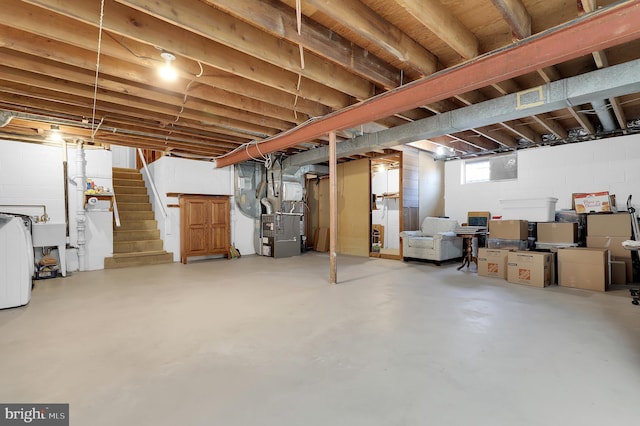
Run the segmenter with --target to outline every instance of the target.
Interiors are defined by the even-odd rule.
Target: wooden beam
[[[494,5],[509,25],[513,34],[516,38],[521,40],[531,36],[531,17],[521,0],[491,0]]]
[[[542,140],[541,136],[526,125],[518,120],[509,121],[500,123],[498,123],[506,129],[512,132],[521,138],[523,138],[533,143],[540,143]]]
[[[352,99],[349,95],[306,78],[302,78],[302,83],[298,89],[298,74],[260,60],[196,34],[183,32],[180,37],[176,36],[175,28],[152,17],[108,0],[106,7],[111,13],[106,13],[103,21],[104,29],[146,44],[150,47],[157,46],[178,55],[175,66],[182,67],[183,57],[206,64],[256,82],[336,108],[341,108],[352,103]],[[65,41],[75,45],[90,43],[95,50],[100,4],[81,0],[28,0],[28,3],[40,6],[34,8],[23,2],[12,0],[4,0],[0,23],[27,31],[41,32],[47,30],[51,38],[58,39],[57,32],[67,33],[67,28],[77,34]],[[33,24],[33,16],[42,16],[42,23],[35,28]],[[95,33],[83,40],[82,34],[86,34]],[[72,18],[65,21],[59,14]],[[41,7],[49,11],[49,15],[43,13]],[[93,27],[91,32],[83,23]],[[157,49],[155,55],[159,55]]]
[[[478,56],[479,50],[479,42],[473,33],[466,27],[451,13],[450,9],[442,5],[439,0],[394,0],[415,18],[454,50],[465,60]]]
[[[56,114],[63,115],[71,114],[79,118],[91,117],[92,107],[92,99],[61,92],[55,92],[41,88],[18,83],[0,81],[0,100],[19,107],[17,111],[34,112],[47,111],[55,116]],[[151,112],[109,102],[101,101],[97,106],[96,117],[110,116],[115,113],[121,117],[125,116],[131,119],[156,120],[158,127],[167,126],[167,132],[171,132],[176,116],[170,116],[155,112]],[[225,126],[220,123],[204,122],[200,120],[189,122],[189,126],[212,134],[221,133],[228,136],[239,137],[246,141],[255,139],[255,136],[242,131]]]
[[[181,106],[157,102],[143,98],[138,98],[105,90],[98,90],[97,96],[98,102],[106,102],[131,107],[148,113],[153,112],[173,116],[174,120],[180,111],[180,117],[214,123],[219,126],[240,130],[262,135],[272,135],[278,133],[272,128],[250,123],[242,120],[227,118],[216,113],[214,108],[208,106],[204,110],[193,109],[189,105],[181,112]],[[90,105],[94,95],[94,90],[89,86],[69,81],[56,79],[0,65],[0,76],[3,80],[32,86],[32,88],[39,88],[51,91],[54,100],[64,99],[70,95],[86,98],[86,103]]]
[[[337,22],[347,27],[372,43],[384,49],[392,55],[423,75],[429,75],[436,71],[437,65],[437,58],[430,52],[416,42],[401,30],[391,24],[371,9],[358,0],[305,0],[306,3],[314,7]]]
[[[530,117],[550,132],[560,139],[565,139],[568,135],[567,131],[561,126],[558,123],[550,114],[537,114]]]
[[[595,134],[595,127],[590,121],[587,116],[580,112],[579,111],[578,107],[572,107],[567,109],[580,126],[591,135]]]
[[[195,78],[201,72],[196,62],[184,64],[177,70],[180,78],[170,86],[184,90],[190,81],[195,80],[196,84],[191,86],[190,94],[207,99],[223,99],[228,106],[242,105],[242,109],[255,112],[264,111],[265,115],[292,121],[290,117],[298,115],[302,120],[305,116],[321,116],[331,112],[329,108],[316,102],[300,98],[296,99],[295,95],[204,65],[202,76]],[[39,26],[38,30],[42,36],[0,24],[0,32],[3,36],[2,41],[5,47],[41,58],[48,58],[55,61],[95,72],[96,53],[90,50],[96,47],[93,40],[81,40],[82,46],[78,47],[63,41],[56,40],[46,37],[56,35],[67,41],[79,37],[73,31],[84,26],[80,24],[54,31]],[[158,53],[154,47],[129,40],[122,46],[108,34],[103,39],[101,52],[100,74],[126,78],[137,83],[146,84],[157,79],[157,68],[158,62],[144,58]],[[200,94],[200,90],[209,92]],[[131,51],[136,52],[137,56],[133,55]]]
[[[612,106],[613,111],[621,129],[627,129],[627,123],[626,116],[622,107],[618,99],[616,98],[610,98],[609,100]]]
[[[275,37],[251,25],[198,0],[182,0],[178,2],[171,0],[116,0],[117,2],[159,19],[172,25],[173,37],[182,39],[187,32],[196,34],[279,67],[301,75],[307,78],[360,99],[365,99],[374,94],[375,87],[368,81],[348,71],[344,67],[331,63],[311,52],[304,52],[304,68],[302,67],[300,53],[298,47],[290,42]],[[109,14],[127,16],[126,8],[109,6]]]
[[[337,284],[337,237],[338,218],[337,177],[336,140],[336,135],[335,131],[330,131],[329,136],[329,166],[330,206],[330,238],[330,247],[329,251],[330,257],[330,276],[329,280],[330,284]]]
[[[387,89],[398,87],[401,83],[401,75],[400,71],[348,40],[341,37],[333,31],[302,15],[301,20],[301,35],[297,34],[296,10],[278,1],[230,0],[203,0],[207,3],[236,17],[250,22],[271,35],[288,40],[293,43],[300,44],[307,50],[336,63],[367,79],[376,83]]]
[[[271,139],[258,147],[254,145],[241,152],[228,155],[215,163],[218,168],[244,161],[261,152],[266,153],[296,145],[307,140],[314,139],[330,130],[342,130],[413,108],[448,98],[534,71],[538,69],[577,58],[591,52],[622,44],[640,38],[640,26],[636,25],[640,17],[640,1],[633,1],[606,8],[573,22],[509,47],[481,57],[457,67],[445,70],[434,75],[408,84],[327,116],[323,118]]]
[[[138,98],[145,100],[153,100],[157,102],[175,106],[174,110],[177,117],[181,108],[185,106],[206,113],[282,130],[292,127],[292,123],[247,111],[246,109],[234,108],[212,102],[206,101],[199,97],[191,96],[191,90],[185,100],[185,94],[166,91],[153,90],[148,86],[138,86],[110,78],[102,73],[98,83],[101,89],[123,94],[131,99]],[[41,58],[35,58],[16,52],[12,53],[0,48],[0,63],[20,70],[29,70],[34,73],[50,77],[53,84],[50,89],[56,90],[59,80],[64,80],[82,84],[89,87],[93,86],[95,82],[95,71],[84,70],[71,67]],[[196,87],[193,92],[204,96],[208,91]]]
[[[513,137],[508,137],[502,132],[496,129],[492,129],[488,127],[478,128],[472,129],[470,130],[504,147],[513,147],[517,146],[517,142],[515,141]]]

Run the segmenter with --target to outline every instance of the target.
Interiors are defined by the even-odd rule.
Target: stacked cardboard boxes
[[[512,283],[522,284],[539,287],[545,287],[552,284],[552,279],[553,269],[551,264],[552,254],[550,253],[527,251],[518,251],[508,253],[507,266],[507,280]]]
[[[487,247],[493,249],[516,250],[525,250],[527,247],[527,243],[529,231],[528,226],[528,221],[524,220],[491,220],[489,223],[489,237],[487,241]]]
[[[577,242],[578,234],[578,223],[565,223],[549,222],[547,223],[538,223],[537,232],[537,242],[541,243],[558,244],[574,244]]]
[[[478,267],[478,275],[481,276],[493,277],[506,279],[507,275],[507,260],[510,250],[499,249],[479,248],[478,251],[477,263]]]
[[[587,216],[587,231],[586,244],[588,248],[601,249],[609,249],[611,257],[611,272],[612,284],[625,284],[633,281],[632,261],[631,252],[622,246],[622,242],[631,239],[631,220],[628,213],[619,213],[615,214],[591,214]]]
[[[609,256],[609,251],[606,249],[594,248],[563,248],[558,251],[558,282],[560,286],[591,290],[600,291],[606,291],[609,280],[608,268]]]

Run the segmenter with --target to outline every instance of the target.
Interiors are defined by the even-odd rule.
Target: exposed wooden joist
[[[565,139],[568,135],[567,131],[555,121],[553,117],[549,114],[540,114],[531,116],[532,119],[542,126],[548,131],[553,134],[560,139]]]
[[[97,95],[98,102],[106,102],[135,108],[141,111],[152,112],[173,116],[174,120],[178,116],[195,120],[208,121],[224,127],[247,131],[257,134],[268,135],[276,133],[275,129],[256,124],[252,124],[242,120],[226,118],[217,114],[214,108],[207,106],[203,109],[194,109],[187,105],[183,110],[178,106],[156,102],[143,98],[137,98],[101,89]],[[0,76],[2,80],[31,85],[33,89],[38,88],[52,91],[53,99],[63,99],[69,95],[84,97],[90,106],[94,95],[93,88],[70,81],[56,79],[0,65]]]
[[[371,9],[366,6],[358,0],[341,0],[337,1],[327,0],[305,0],[305,3],[309,4],[341,24],[346,26],[368,40],[384,49],[410,67],[424,75],[429,75],[436,71],[437,61],[434,55],[413,40],[400,29],[392,25]]]
[[[92,117],[92,100],[85,95],[80,96],[59,91],[53,91],[23,84],[0,80],[0,94],[4,93],[0,99],[6,102],[16,104],[28,109],[37,108],[43,111],[57,111],[63,114],[72,114],[82,117]],[[123,104],[108,102],[102,99],[98,104],[96,116],[100,117],[114,113],[147,120],[157,120],[165,125],[175,124],[175,116],[162,113],[157,111],[142,109]],[[201,124],[201,128],[234,136],[252,139],[256,138],[255,134],[247,130],[233,128],[227,120],[216,120],[212,117],[206,117],[205,122],[201,117],[193,120]],[[183,116],[188,118],[190,113]],[[171,132],[170,128],[166,131]]]
[[[518,39],[525,39],[531,35],[531,17],[521,0],[491,0],[493,4],[503,17],[510,27],[514,36]]]
[[[270,35],[259,29],[225,13],[198,0],[182,0],[178,2],[171,0],[114,0],[118,2],[173,25],[173,37],[183,39],[185,30],[194,33],[279,67],[301,75],[309,79],[361,99],[367,98],[374,94],[374,86],[368,81],[310,52],[304,53],[304,68],[302,68],[300,53],[297,46]],[[120,7],[113,11],[113,5],[109,5],[109,12],[118,15],[126,15],[126,8]]]
[[[184,91],[190,81],[195,80],[189,92],[197,93],[202,88],[206,88],[208,99],[225,99],[226,104],[232,106],[236,104],[243,109],[294,122],[297,115],[301,120],[308,116],[321,116],[329,113],[330,109],[318,103],[300,98],[296,99],[294,95],[205,66],[203,75],[196,78],[200,71],[196,63],[187,63],[178,68],[180,79],[173,83],[165,85],[175,90]],[[95,41],[81,39],[82,48],[73,45],[2,25],[0,25],[0,32],[3,36],[2,41],[5,47],[39,57],[45,57],[55,61],[95,72],[96,54],[88,49],[95,48]],[[148,84],[158,79],[157,70],[158,62],[144,58],[149,55],[158,53],[154,47],[143,46],[131,40],[127,41],[127,47],[134,50],[140,57],[135,56],[121,45],[116,43],[108,33],[104,34],[100,67],[100,75],[125,76],[129,80],[143,84]],[[78,25],[64,31],[64,27],[55,33],[67,40],[78,36],[74,34]],[[43,31],[48,34],[54,31]]]
[[[250,80],[309,99],[336,108],[341,108],[352,103],[351,96],[303,77],[299,90],[298,88],[298,74],[288,71],[192,33],[184,32],[180,38],[176,37],[174,27],[142,13],[107,0],[109,10],[116,10],[105,15],[103,23],[105,29],[152,46],[157,46],[173,53],[243,77]],[[84,33],[93,34],[86,39],[92,41],[94,49],[98,37],[97,28],[99,17],[100,4],[77,0],[28,0],[28,2],[42,8],[74,18],[93,27],[93,32],[84,28]],[[0,23],[25,30],[33,29],[31,18],[34,14],[43,15],[42,10],[26,10],[27,4],[14,0],[4,0],[9,5],[3,5],[3,12],[0,16]],[[46,29],[49,37],[59,40],[58,32],[66,33],[65,27],[58,24],[50,28],[46,22],[60,22],[60,16],[53,15],[41,23],[43,28],[35,28],[40,33]],[[74,33],[78,32],[81,23],[71,19],[67,25]],[[83,42],[81,36],[76,35],[71,39],[65,38],[64,41],[76,45]],[[181,66],[179,58],[176,62],[177,67]],[[21,19],[19,28],[16,19]]]
[[[265,31],[279,38],[283,38],[293,43],[299,43],[306,49],[343,66],[350,69],[355,73],[376,83],[387,89],[398,87],[401,83],[401,73],[364,49],[341,37],[335,33],[303,15],[301,19],[301,35],[297,33],[296,11],[276,0],[261,1],[247,0],[204,0],[209,4],[237,17],[248,21]]]
[[[343,109],[324,118],[262,143],[259,151],[264,153],[298,144],[303,141],[315,138],[331,129],[343,129],[409,109],[464,93],[581,56],[595,50],[600,50],[640,38],[640,27],[635,24],[640,18],[640,1],[617,5],[578,19],[569,25],[559,27],[540,36],[468,62],[461,66],[438,73],[432,77],[413,82],[352,107]],[[217,161],[216,165],[220,167],[244,161],[251,155],[258,155],[255,145],[240,153],[231,154]]]
[[[479,43],[474,34],[466,27],[451,13],[450,9],[442,5],[439,0],[394,0],[408,12],[453,49],[464,59],[470,59],[478,56],[479,48]]]
[[[268,117],[263,114],[256,114],[247,110],[230,108],[226,106],[209,102],[197,97],[179,94],[154,90],[146,86],[135,86],[121,81],[108,79],[103,73],[98,85],[103,89],[126,95],[132,99],[141,98],[141,100],[152,99],[161,104],[174,105],[176,118],[180,116],[180,109],[185,106],[206,113],[282,130],[290,128],[292,123]],[[0,47],[0,63],[13,68],[27,70],[53,79],[51,88],[55,90],[60,79],[82,84],[90,87],[94,85],[95,79],[95,73],[70,67],[50,61],[35,60],[28,56],[21,54],[8,52]]]
[[[572,107],[567,109],[569,112],[582,128],[590,134],[595,134],[595,126],[591,122],[586,115],[579,111],[579,108],[575,107]]]
[[[497,144],[504,147],[513,147],[517,146],[517,142],[511,137],[506,136],[501,132],[495,129],[491,129],[486,127],[484,128],[477,128],[470,130],[488,139],[493,141]]]
[[[613,111],[617,121],[621,129],[627,129],[627,121],[625,113],[621,105],[619,100],[616,98],[610,98],[609,100],[612,106]]]

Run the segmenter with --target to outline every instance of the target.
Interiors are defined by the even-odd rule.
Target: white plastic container
[[[557,198],[549,197],[544,198],[512,199],[503,200],[499,200],[502,211],[502,219],[509,220],[526,220],[530,222],[553,222],[555,219],[555,214]]]

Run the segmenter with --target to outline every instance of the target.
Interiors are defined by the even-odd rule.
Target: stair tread
[[[119,258],[140,257],[151,256],[171,254],[173,254],[164,250],[157,250],[155,251],[144,251],[140,252],[122,253],[114,253],[112,257],[115,258]]]

